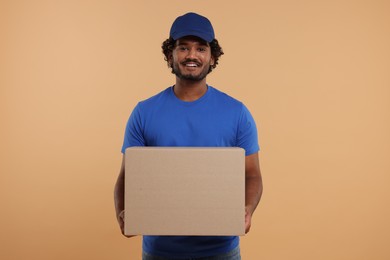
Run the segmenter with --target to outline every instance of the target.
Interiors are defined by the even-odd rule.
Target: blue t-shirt
[[[148,99],[138,103],[134,109],[127,123],[122,151],[123,154],[126,148],[134,146],[173,146],[196,147],[240,147],[244,149],[247,156],[259,151],[256,125],[250,113],[243,103],[208,85],[208,91],[200,98],[192,102],[183,101],[177,98],[171,87]],[[238,246],[240,239],[236,236],[143,236],[143,250],[147,253],[164,257],[176,258],[193,257],[205,257],[227,252]]]

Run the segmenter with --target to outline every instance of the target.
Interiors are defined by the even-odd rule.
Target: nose
[[[196,57],[196,49],[194,48],[189,48],[188,52],[187,53],[187,57],[185,58],[190,59],[195,59]]]

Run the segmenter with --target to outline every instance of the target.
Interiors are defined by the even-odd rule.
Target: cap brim
[[[187,31],[189,32],[174,33],[176,34],[171,37],[175,40],[188,36],[195,36],[200,38],[207,42],[211,42],[214,38],[210,35],[208,35],[204,33],[196,31]]]

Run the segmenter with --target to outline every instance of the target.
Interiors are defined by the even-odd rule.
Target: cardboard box
[[[126,150],[125,157],[125,234],[130,235],[245,235],[245,152],[242,148],[158,147],[131,147]]]

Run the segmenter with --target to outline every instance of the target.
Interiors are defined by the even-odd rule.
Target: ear
[[[172,55],[173,54],[169,55],[168,60],[167,58],[168,66],[171,68],[173,65],[173,59]]]
[[[215,60],[213,56],[211,56],[210,63],[211,67],[212,66],[215,64]]]

